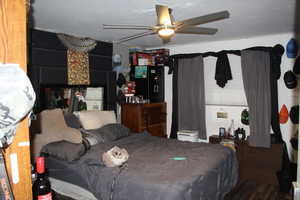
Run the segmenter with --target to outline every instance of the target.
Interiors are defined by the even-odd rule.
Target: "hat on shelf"
[[[285,104],[283,104],[279,113],[279,120],[281,124],[285,124],[288,120],[289,116],[288,110]]]
[[[300,55],[296,60],[293,67],[293,72],[298,75],[300,75]]]
[[[285,51],[284,47],[280,44],[276,44],[272,49],[272,52],[276,54],[277,55],[283,56],[281,55],[283,55]]]
[[[297,105],[293,106],[290,110],[290,111],[289,115],[291,120],[293,124],[298,124],[299,122],[299,105]]]
[[[122,73],[120,73],[116,82],[119,88],[123,87],[121,86],[124,85],[126,83],[126,79]]]
[[[120,54],[114,54],[112,58],[113,62],[113,63],[118,64],[122,63],[121,62],[121,58],[122,59]]]
[[[297,85],[297,79],[294,73],[290,70],[286,72],[285,71],[284,77],[284,81],[287,88],[292,89],[296,87]]]
[[[244,109],[241,114],[241,122],[245,125],[249,125],[249,113],[247,109]]]
[[[297,56],[298,50],[298,46],[297,41],[293,38],[289,40],[286,46],[286,53],[288,58],[295,58]]]

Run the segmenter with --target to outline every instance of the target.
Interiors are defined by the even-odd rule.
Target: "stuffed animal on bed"
[[[128,160],[129,156],[128,152],[123,147],[122,149],[116,146],[115,146],[108,151],[103,153],[102,155],[102,159],[106,167],[113,167],[120,166],[125,162]]]

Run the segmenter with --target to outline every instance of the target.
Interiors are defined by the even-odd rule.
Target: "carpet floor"
[[[280,192],[278,186],[276,186],[268,184],[256,184],[255,182],[249,181],[243,181],[238,183],[236,187],[229,193],[225,196],[224,200],[292,200],[292,195],[290,194]]]
[[[239,183],[238,183],[236,187],[229,193],[225,196],[224,200],[292,200],[292,196],[291,194],[281,193],[278,188],[278,186],[276,186],[265,184],[257,184],[254,182],[248,181],[244,181]],[[53,200],[74,200],[74,199],[64,196],[54,192],[53,195]]]

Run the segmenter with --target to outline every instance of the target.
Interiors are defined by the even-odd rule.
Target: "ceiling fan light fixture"
[[[141,30],[145,31],[119,39],[117,42],[120,43],[139,38],[145,36],[157,34],[161,38],[164,44],[168,43],[174,35],[178,33],[181,34],[188,34],[209,35],[213,35],[219,30],[215,28],[196,27],[199,25],[225,19],[229,17],[229,12],[225,10],[225,11],[218,12],[201,16],[186,19],[179,21],[175,21],[174,17],[172,14],[172,9],[167,6],[161,5],[155,5],[156,12],[157,18],[157,24],[152,26],[138,25],[120,25],[114,24],[116,25],[103,24],[103,29],[116,29]]]
[[[159,36],[162,37],[170,37],[170,36],[174,35],[175,32],[173,28],[165,27],[163,28],[158,31]]]

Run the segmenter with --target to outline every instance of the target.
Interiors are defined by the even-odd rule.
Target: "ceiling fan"
[[[175,33],[186,34],[201,34],[212,35],[216,33],[217,29],[213,28],[195,27],[196,26],[202,24],[224,19],[229,17],[229,11],[223,11],[215,13],[197,17],[192,18],[179,21],[175,21],[175,20],[172,14],[172,9],[162,5],[156,5],[157,21],[157,25],[152,26],[134,25],[117,25],[103,24],[103,29],[119,29],[142,30],[147,30],[144,32],[140,33],[129,36],[122,38],[117,41],[119,43],[145,36],[150,35],[158,34],[158,36],[162,39],[163,43],[168,43]]]

